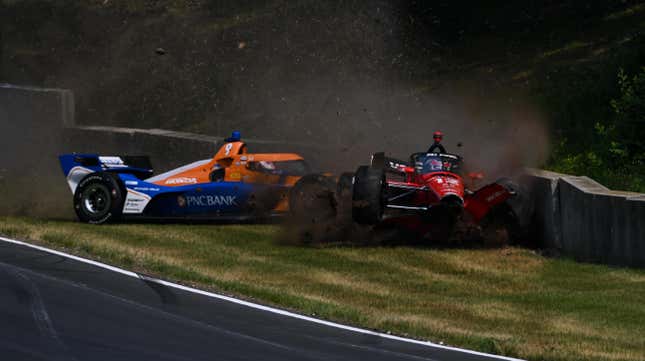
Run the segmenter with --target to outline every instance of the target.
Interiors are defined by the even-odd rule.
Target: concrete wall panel
[[[629,265],[632,266],[645,267],[645,196],[629,198],[626,201],[626,213],[628,221],[628,225],[625,229],[625,245],[626,243],[625,253],[629,255]]]
[[[533,210],[532,221],[529,227],[531,240],[547,248],[554,249],[562,249],[562,238],[558,180],[561,175],[557,173],[533,169],[528,169],[525,175],[521,177],[521,182],[530,193],[530,202],[533,202]]]

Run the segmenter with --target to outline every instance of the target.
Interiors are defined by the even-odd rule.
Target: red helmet
[[[435,131],[433,134],[433,139],[438,142],[442,140],[443,136],[443,133],[440,131]]]

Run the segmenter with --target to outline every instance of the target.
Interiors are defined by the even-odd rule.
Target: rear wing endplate
[[[129,156],[125,155],[115,156],[105,156],[94,154],[65,154],[59,156],[60,165],[72,192],[76,192],[75,191],[79,181],[88,174],[96,172],[105,171],[116,173],[130,173],[142,179],[152,176],[153,170],[149,157],[145,156]]]

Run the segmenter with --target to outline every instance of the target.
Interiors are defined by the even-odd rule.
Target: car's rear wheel
[[[306,243],[304,244],[327,242],[336,238],[337,228],[335,225],[335,217],[336,211],[335,207],[334,190],[336,185],[333,178],[320,174],[312,174],[301,177],[291,189],[289,195],[289,208],[291,219],[287,222],[288,226],[287,238],[299,243]]]
[[[289,207],[291,215],[297,219],[302,220],[306,219],[309,223],[319,223],[334,218],[335,214],[335,208],[334,191],[335,185],[333,179],[324,175],[318,174],[312,174],[301,177],[290,190],[289,201]]]
[[[351,222],[352,212],[352,197],[353,183],[354,173],[350,172],[344,172],[339,176],[337,184],[336,193],[337,213],[337,217],[339,221],[347,221]]]
[[[98,172],[87,176],[80,181],[76,189],[74,196],[74,209],[80,221],[87,223],[100,224],[116,220],[121,216],[124,200],[123,192],[118,179],[114,174]]]
[[[387,187],[384,170],[367,166],[360,166],[355,173],[354,178],[352,201],[352,217],[358,224],[371,225],[381,222],[386,201]]]

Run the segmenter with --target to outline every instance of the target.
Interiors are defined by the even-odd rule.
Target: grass
[[[94,226],[64,221],[50,221],[5,217],[0,219],[0,234],[34,242],[160,277],[257,301],[340,322],[483,351],[536,360],[645,360],[645,272],[545,258],[529,250],[516,248],[494,249],[441,249],[404,247],[352,247],[348,246],[304,247],[280,243],[281,229],[273,225],[143,225],[139,224]]]

